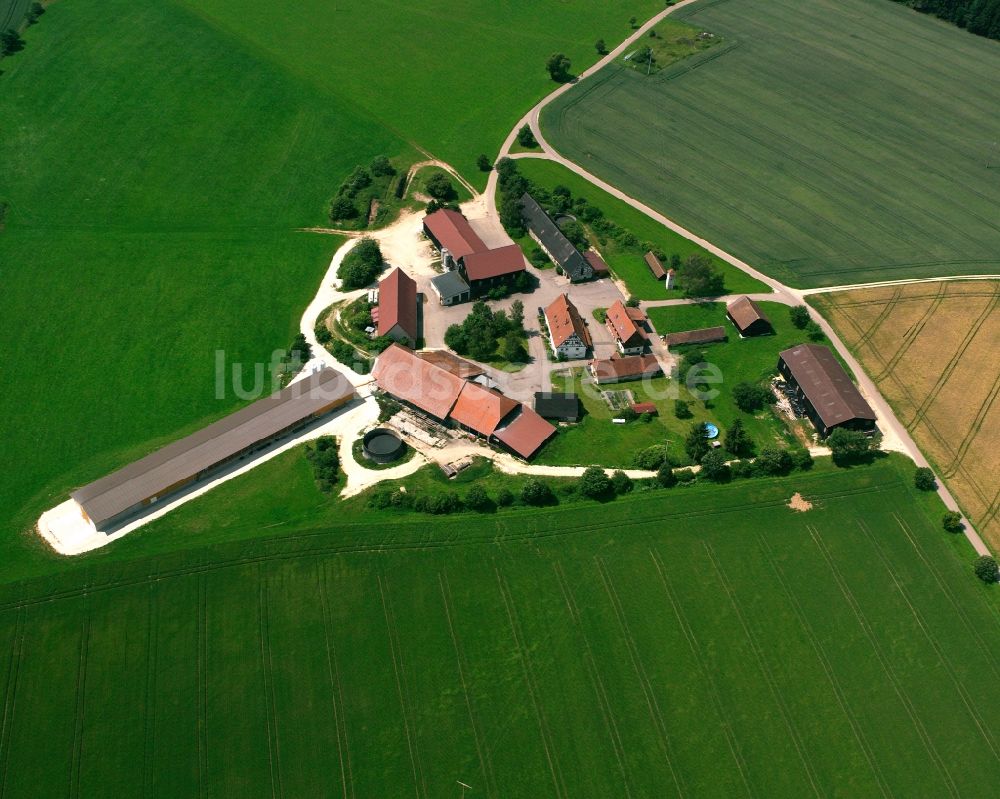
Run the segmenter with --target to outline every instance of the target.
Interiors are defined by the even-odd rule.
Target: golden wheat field
[[[1000,282],[970,281],[930,283],[841,292],[813,297],[813,304],[827,317],[864,366],[975,525],[992,546],[1000,546],[1000,362]]]

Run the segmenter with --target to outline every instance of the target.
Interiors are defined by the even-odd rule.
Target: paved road
[[[770,287],[774,294],[753,296],[792,305],[803,304],[804,296],[815,293],[914,282],[932,282],[937,279],[898,281],[807,290],[790,287],[761,272],[742,260],[702,238],[640,201],[594,175],[562,155],[546,140],[539,123],[540,113],[551,102],[610,63],[663,18],[697,0],[683,0],[654,16],[603,58],[581,74],[575,82],[561,85],[535,105],[513,128],[503,144],[497,157],[539,157],[557,162],[619,200],[627,203],[676,233],[691,241]],[[881,428],[887,439],[894,438],[899,442],[900,448],[920,466],[930,465],[884,397],[826,319],[810,308],[810,314],[851,369],[860,388],[877,414]],[[529,124],[542,152],[510,155],[517,131],[525,124]],[[969,519],[963,516],[965,534],[978,554],[991,554]],[[486,206],[491,215],[496,215],[496,172],[491,172],[486,191]],[[953,496],[940,479],[938,492],[948,509],[961,511]],[[999,279],[991,274],[967,278],[941,278],[946,279]],[[656,304],[669,304],[675,301],[664,301]]]

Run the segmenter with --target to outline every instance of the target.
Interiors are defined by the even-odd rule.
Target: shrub
[[[526,124],[519,129],[517,136],[518,143],[523,147],[528,148],[533,148],[538,146],[537,140],[535,138],[531,129],[530,125]]]
[[[675,472],[675,477],[678,483],[683,484],[689,484],[694,482],[697,476],[689,467],[684,469],[681,469]]]
[[[664,463],[657,471],[656,479],[659,485],[665,488],[670,488],[677,484],[678,479],[669,463]]]
[[[953,533],[957,533],[962,532],[963,528],[961,513],[954,511],[947,511],[944,515],[942,519],[943,528],[948,532]]]
[[[512,492],[506,488],[502,488],[497,493],[496,500],[496,504],[501,507],[508,507],[513,504],[515,498]]]
[[[655,471],[665,464],[669,464],[668,448],[664,445],[652,445],[636,453],[633,457],[633,464],[635,468],[650,471]]]
[[[612,475],[610,480],[613,491],[617,495],[623,495],[633,491],[634,485],[632,480],[623,470],[616,470]]]
[[[707,257],[697,253],[693,253],[686,258],[680,271],[681,282],[685,295],[689,297],[707,297],[718,296],[724,293],[724,278]]]
[[[315,478],[321,489],[325,492],[329,492],[336,483],[339,477],[339,456],[337,446],[337,439],[331,436],[322,436],[311,444],[306,444],[305,452],[307,458],[312,464]]]
[[[486,512],[492,510],[495,505],[483,487],[477,484],[472,486],[467,493],[464,500],[464,504],[470,509],[479,512]]]
[[[937,489],[937,483],[933,471],[927,467],[919,467],[915,470],[914,477],[914,484],[916,488],[922,491],[932,491]]]
[[[731,475],[726,456],[724,452],[720,449],[712,449],[706,453],[701,459],[701,474],[708,479],[717,482],[722,482],[728,480]]]
[[[568,81],[570,77],[570,73],[571,63],[568,57],[561,53],[555,53],[548,58],[546,62],[546,68],[552,80],[561,83]]]
[[[374,158],[369,166],[370,173],[375,176],[386,177],[396,175],[396,171],[387,156],[382,155]]]
[[[598,54],[605,55],[608,51],[604,39],[598,39],[595,44],[595,48]]]
[[[626,307],[633,308],[638,308],[640,303],[639,299],[633,296],[629,296],[625,303]]]
[[[735,403],[740,410],[748,413],[752,413],[761,409],[768,403],[773,403],[775,399],[771,391],[762,385],[745,382],[736,383],[732,390],[732,396]]]
[[[325,345],[331,342],[333,337],[331,332],[327,326],[324,320],[319,320],[316,324],[314,331],[317,340],[321,345]]]
[[[45,12],[44,6],[39,2],[32,2],[26,14],[26,20],[29,25],[34,25]]]
[[[863,432],[844,428],[837,428],[827,437],[826,442],[832,452],[834,462],[841,466],[862,462],[870,462],[878,446],[878,438],[870,437]]]
[[[603,469],[596,466],[591,466],[584,471],[577,483],[580,493],[584,496],[595,499],[603,499],[612,494],[613,490],[612,483]]]
[[[426,181],[425,186],[427,192],[431,197],[440,201],[445,201],[457,198],[457,193],[450,179],[444,173],[436,172]]]
[[[677,419],[688,419],[693,417],[693,414],[689,407],[689,402],[678,399],[674,401],[674,414]]]
[[[342,281],[344,290],[351,290],[365,287],[377,277],[383,266],[383,257],[378,242],[368,237],[361,239],[346,255],[338,270],[338,275]]]
[[[24,41],[21,37],[18,32],[12,29],[9,29],[0,34],[0,55],[6,56],[16,53],[24,48]]]
[[[744,459],[740,459],[730,464],[730,470],[733,477],[738,478],[748,478],[756,475],[754,464],[750,460]]]
[[[789,310],[789,316],[792,323],[797,329],[805,329],[811,320],[809,309],[804,305],[791,307]]]
[[[303,364],[309,361],[312,356],[311,346],[306,339],[304,334],[298,333],[286,353],[286,361]]]
[[[793,460],[791,454],[786,450],[771,446],[762,448],[755,462],[756,470],[763,475],[771,476],[788,474],[793,466]]]
[[[813,467],[814,461],[812,456],[808,449],[800,448],[792,451],[791,455],[794,467],[802,471],[808,471]]]
[[[807,335],[810,340],[816,342],[821,341],[825,339],[825,334],[819,325],[814,321],[810,321],[806,328]]]
[[[993,557],[984,555],[977,559],[974,566],[974,572],[979,579],[987,583],[996,583],[1000,574],[1000,570],[996,561]]]
[[[485,154],[480,154],[477,159],[477,166],[481,172],[488,172],[492,170],[492,164],[489,159]]]
[[[521,498],[526,504],[537,506],[552,504],[555,498],[553,493],[548,484],[535,478],[529,478],[522,488],[521,493]]]
[[[329,216],[331,221],[346,220],[352,219],[358,216],[358,210],[352,200],[345,196],[341,195],[333,199],[330,206]]]

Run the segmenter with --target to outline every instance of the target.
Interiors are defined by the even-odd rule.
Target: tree
[[[312,444],[306,444],[306,456],[312,465],[315,478],[322,491],[328,492],[336,483],[339,477],[339,458],[336,438],[329,436],[322,436]]]
[[[8,29],[3,32],[0,36],[0,55],[7,56],[22,50],[24,46],[24,42],[16,30]]]
[[[477,165],[480,171],[484,172],[488,172],[492,170],[492,164],[489,159],[485,154],[480,154],[477,159]]]
[[[669,464],[668,450],[666,446],[661,444],[651,446],[639,451],[633,457],[633,464],[634,468],[650,471],[656,470],[665,464]]]
[[[352,200],[348,197],[344,195],[340,195],[332,200],[329,214],[331,221],[346,220],[352,219],[358,216],[358,210]]]
[[[517,136],[518,143],[523,147],[528,148],[533,148],[538,146],[537,140],[535,138],[529,124],[524,124],[519,130]]]
[[[948,511],[943,515],[942,524],[946,531],[952,533],[960,533],[963,529],[962,518],[960,513],[955,511]]]
[[[548,484],[541,481],[535,478],[529,478],[522,488],[521,495],[522,500],[527,504],[537,506],[551,504],[555,498]]]
[[[834,462],[840,465],[847,465],[851,463],[870,461],[877,446],[877,440],[868,436],[864,432],[838,427],[827,437],[826,442],[832,452]]]
[[[436,172],[425,182],[425,188],[431,197],[440,201],[445,201],[453,199],[457,197],[457,193],[451,181],[446,174],[440,172]]]
[[[677,484],[678,480],[670,464],[666,463],[657,470],[657,481],[663,488],[670,488]]]
[[[613,485],[602,467],[592,466],[585,469],[578,482],[578,486],[580,493],[584,496],[594,499],[600,499],[607,498],[613,491]]]
[[[725,289],[723,276],[712,264],[708,258],[698,253],[692,253],[684,262],[680,272],[681,280],[685,295],[689,297],[710,297],[722,295]]]
[[[610,480],[612,488],[615,494],[620,496],[630,492],[634,489],[634,484],[631,478],[622,470],[616,470],[612,475]]]
[[[695,422],[691,427],[685,439],[685,450],[692,461],[696,462],[700,462],[701,458],[707,453],[710,447],[707,437],[707,428],[705,422]]]
[[[504,336],[500,349],[500,354],[503,360],[513,363],[526,363],[528,359],[528,354],[517,332],[511,331]]]
[[[919,467],[915,470],[914,477],[914,484],[916,488],[922,491],[932,491],[937,489],[937,483],[933,471],[927,467]]]
[[[370,173],[375,176],[386,177],[392,176],[396,174],[396,170],[392,165],[388,157],[383,155],[375,157],[369,166]]]
[[[766,388],[760,385],[748,383],[744,381],[733,386],[732,393],[733,400],[739,409],[747,413],[752,413],[761,409],[767,404],[775,401],[773,394]]]
[[[674,403],[674,414],[677,419],[688,419],[693,417],[693,414],[689,407],[689,403],[687,401],[676,399]]]
[[[647,46],[640,49],[632,56],[631,61],[635,64],[640,64],[646,66],[648,70],[656,63],[656,59],[651,48]]]
[[[987,555],[978,557],[974,566],[974,574],[981,580],[986,583],[996,583],[1000,574],[1000,568],[994,558]]]
[[[294,363],[303,364],[310,360],[312,356],[311,347],[306,339],[304,334],[298,333],[294,339],[286,354],[287,360]]]
[[[29,25],[34,25],[45,12],[44,6],[38,2],[32,2],[26,14],[26,19]]]
[[[465,497],[464,504],[470,509],[479,512],[486,512],[493,509],[493,503],[488,494],[482,486],[476,484],[470,488]]]
[[[637,16],[633,16],[629,18],[629,24],[632,29],[636,29],[638,27],[637,22]]]
[[[727,452],[740,457],[746,456],[751,454],[753,449],[753,442],[740,419],[736,419],[726,432],[724,440],[724,446]]]
[[[722,482],[729,479],[730,475],[730,471],[725,454],[721,449],[711,449],[703,455],[700,462],[702,467],[701,474],[708,479],[717,482]]]
[[[582,251],[586,251],[589,245],[585,230],[579,222],[573,219],[568,219],[559,224],[559,228],[570,242],[578,249]]]
[[[595,48],[598,54],[603,55],[607,54],[608,51],[605,42],[603,38],[597,40],[595,44]]]
[[[508,488],[502,488],[497,493],[496,500],[496,504],[501,507],[507,507],[513,504],[514,500],[514,495]]]
[[[351,290],[364,287],[373,281],[381,270],[383,265],[383,257],[377,240],[365,237],[359,240],[355,246],[345,257],[338,270],[338,276],[342,279],[344,290]]]
[[[771,446],[765,446],[761,450],[756,459],[755,463],[756,469],[760,474],[769,476],[784,475],[791,471],[793,464],[792,455],[786,450]]]
[[[524,303],[519,299],[515,299],[512,303],[510,311],[510,322],[513,328],[517,330],[523,330],[524,318]]]
[[[808,307],[803,304],[798,306],[794,306],[789,309],[789,316],[792,323],[797,329],[805,329],[811,321],[811,318]]]
[[[555,53],[549,57],[546,63],[546,68],[550,75],[551,79],[559,83],[563,83],[568,81],[570,77],[570,73],[571,63],[568,57],[562,53]]]

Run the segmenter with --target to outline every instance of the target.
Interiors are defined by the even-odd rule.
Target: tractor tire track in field
[[[505,577],[498,566],[494,565],[499,590],[505,606],[513,638],[522,667],[526,686],[533,709],[548,767],[557,799],[563,799],[569,796],[553,742],[552,735],[542,706],[539,700],[539,694],[530,657],[530,650],[526,643],[510,589]]]
[[[382,574],[377,574],[377,581],[385,619],[400,709],[413,776],[415,793],[418,799],[429,796],[414,731],[415,724],[412,718],[412,712],[405,672],[400,639],[394,613],[388,591],[388,579]]]
[[[280,745],[277,724],[277,712],[274,682],[273,660],[270,637],[269,582],[259,565],[257,570],[258,590],[258,622],[260,663],[262,675],[264,705],[266,726],[271,795],[273,799],[282,799],[283,795],[280,761]]]
[[[713,671],[706,662],[704,653],[676,595],[667,577],[666,570],[659,553],[653,549],[648,550],[657,571],[666,596],[691,652],[698,664],[702,679],[708,687],[722,729],[732,756],[748,796],[755,796],[748,774],[749,770],[737,737],[734,732],[730,719]]]
[[[810,525],[807,528],[814,543],[825,561],[830,574],[834,579],[854,617],[869,643],[885,675],[910,719],[915,731],[923,744],[926,752],[938,771],[950,795],[958,799],[960,794],[945,762],[936,748],[929,734],[894,671],[860,605],[847,584],[834,559],[822,541],[822,536],[816,528]]]
[[[942,595],[946,597],[955,614],[961,621],[963,626],[970,637],[976,641],[979,650],[988,661],[995,677],[1000,679],[1000,666],[992,648],[988,646],[976,626],[971,621],[962,604],[955,596],[949,585],[947,580],[942,578],[938,571],[919,546],[909,525],[896,513],[892,513],[893,517],[902,531],[913,550],[927,570],[935,580]],[[1000,621],[1000,614],[996,614],[995,606],[990,602],[990,607],[994,608],[995,614]]]
[[[896,288],[891,298],[885,302],[884,306],[872,324],[861,336],[854,344],[859,349],[870,344],[873,336],[879,331],[886,320],[899,302],[902,291],[902,286]]]
[[[861,724],[852,710],[843,687],[811,623],[777,563],[775,562],[773,548],[765,535],[758,533],[758,542],[765,559],[795,616],[810,642],[812,648],[823,669],[828,682],[850,727],[856,744],[864,756],[883,797],[891,799],[893,793],[878,764],[877,758]]]
[[[731,585],[709,542],[703,541],[702,545],[719,579],[719,584],[723,589],[746,637],[761,674],[782,717],[787,731],[799,757],[801,763],[815,795],[820,798],[826,795],[819,785],[819,780],[801,734],[794,722],[794,718],[789,710],[769,664],[766,659],[765,653],[737,601]]]
[[[466,675],[468,669],[464,652],[460,644],[454,625],[454,604],[446,571],[442,571],[437,574],[443,607],[456,660],[456,664],[461,685],[482,777],[486,786],[486,796],[501,796],[494,772],[490,751],[485,745],[478,723]]]
[[[0,719],[0,799],[6,794],[7,775],[10,756],[12,732],[15,715],[17,692],[20,682],[20,671],[23,652],[26,626],[25,619],[26,611],[20,608],[16,614],[13,644],[8,656],[8,666],[4,697],[3,715]]]
[[[80,790],[85,720],[89,649],[92,622],[90,604],[87,601],[79,646],[75,696],[74,730],[70,762],[68,796],[72,799],[80,797]]]
[[[153,581],[214,574],[225,570],[268,562],[316,557],[443,549],[470,546],[486,546],[558,539],[590,532],[631,528],[635,525],[683,519],[687,521],[732,513],[744,513],[749,508],[760,510],[787,506],[787,497],[753,503],[750,507],[745,501],[727,505],[719,504],[676,511],[643,514],[633,511],[620,517],[559,527],[542,531],[524,531],[519,524],[517,531],[501,536],[492,533],[457,538],[426,539],[419,541],[388,541],[384,543],[325,544],[289,551],[272,551],[241,555],[212,562],[174,568],[104,583],[94,583],[0,604],[0,612],[12,611],[57,601],[75,599],[87,593],[96,593],[143,585]],[[339,539],[352,527],[346,525],[337,529],[337,537],[333,536],[329,529],[311,530],[270,539],[256,539],[260,545],[291,544],[319,539]],[[814,492],[810,495],[821,502],[883,492],[899,486],[899,480],[885,483],[835,491]],[[355,525],[369,530],[369,525]],[[765,480],[758,479],[757,483],[766,484]]]
[[[157,685],[157,658],[159,621],[158,582],[150,582],[148,589],[146,660],[146,676],[144,690],[143,751],[143,796],[148,798],[154,796],[154,774]]]
[[[198,774],[199,796],[204,799],[207,793],[207,783],[209,774],[207,736],[207,713],[208,697],[207,674],[207,627],[208,623],[207,600],[207,577],[205,572],[198,572],[197,630],[197,654],[196,659],[197,681],[197,730],[198,752]]]
[[[331,707],[337,740],[339,762],[341,770],[341,785],[344,799],[355,796],[343,690],[340,678],[335,642],[331,632],[332,620],[326,571],[324,564],[319,562],[317,569],[317,580],[322,614],[328,677],[331,694]]]
[[[610,698],[596,661],[592,647],[586,634],[579,609],[560,562],[554,561],[552,565],[556,580],[570,616],[584,645],[584,658],[591,686],[594,691],[606,730],[608,734],[622,780],[622,785],[626,797],[631,798],[632,794],[628,770],[625,764],[627,753],[623,743]]]
[[[594,556],[594,562],[615,615],[629,655],[632,666],[644,695],[651,721],[657,731],[661,749],[670,771],[677,794],[682,797],[687,795],[686,787],[674,763],[676,757],[656,694],[651,681],[644,667],[638,647],[630,628],[618,593],[605,566],[598,556]]]
[[[969,431],[963,439],[952,461],[943,468],[942,476],[946,478],[953,477],[963,462],[976,436],[980,431],[985,420],[1000,393],[1000,370],[997,375],[986,397],[980,405],[970,427]]]
[[[892,355],[888,361],[884,361],[884,367],[882,372],[872,378],[877,384],[893,373],[896,367],[923,330],[926,324],[939,308],[947,295],[947,282],[941,282],[938,287],[937,293],[920,318],[906,332],[898,350]],[[877,356],[882,360],[881,354]]]
[[[967,690],[959,679],[954,667],[935,637],[928,628],[922,615],[913,604],[908,593],[900,582],[892,566],[874,535],[862,519],[858,519],[858,525],[868,538],[899,594],[924,637],[945,669],[953,686],[961,699],[980,734],[996,760],[1000,764],[1000,751],[988,731],[988,727],[975,709]]]

